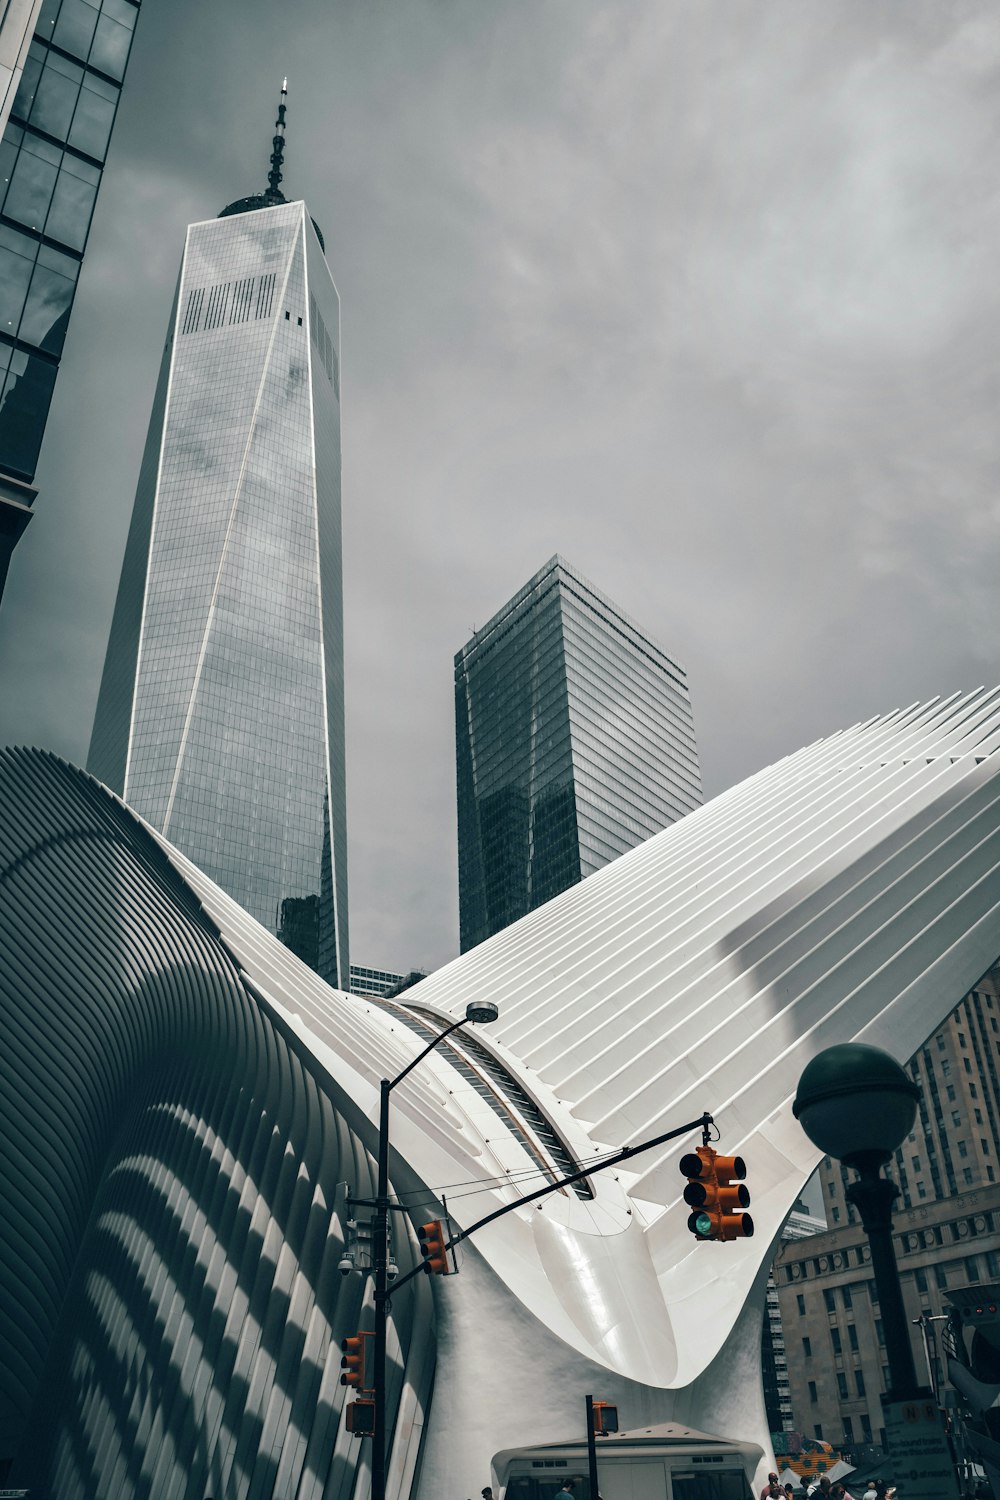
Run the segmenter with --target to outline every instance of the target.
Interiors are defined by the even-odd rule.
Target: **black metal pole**
[[[594,1422],[593,1397],[589,1393],[585,1398],[586,1409],[589,1481],[590,1493],[590,1500],[598,1500],[598,1479]]]
[[[890,1388],[885,1399],[896,1401],[910,1399],[922,1389],[918,1382],[900,1280],[892,1242],[892,1207],[899,1190],[896,1185],[880,1175],[881,1158],[875,1155],[851,1160],[859,1175],[846,1189],[846,1198],[857,1207],[870,1244],[871,1262],[878,1298],[889,1369]]]
[[[387,1272],[388,1208],[389,1102],[392,1082],[382,1079],[380,1086],[380,1113],[378,1147],[376,1199],[373,1237],[374,1303],[375,1325],[372,1382],[374,1394],[374,1424],[372,1455],[372,1500],[385,1500],[386,1483],[386,1344],[388,1284]]]

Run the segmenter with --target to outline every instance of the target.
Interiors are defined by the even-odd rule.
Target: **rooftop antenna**
[[[265,202],[270,206],[280,204],[286,201],[279,187],[282,177],[287,90],[287,78],[283,79],[275,127],[275,134],[272,140],[271,169],[268,175],[268,188],[264,195]]]

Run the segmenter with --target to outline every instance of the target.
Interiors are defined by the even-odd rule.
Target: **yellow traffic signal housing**
[[[374,1436],[374,1422],[375,1404],[373,1400],[363,1398],[359,1398],[348,1404],[345,1410],[345,1420],[346,1430],[356,1436]]]
[[[745,1162],[738,1156],[721,1156],[708,1146],[703,1146],[681,1158],[679,1166],[688,1183],[683,1194],[684,1200],[693,1210],[688,1219],[688,1228],[697,1239],[726,1241],[754,1235],[753,1217],[743,1211],[750,1203],[750,1194],[743,1180],[746,1174]]]
[[[362,1391],[370,1389],[367,1377],[367,1357],[368,1343],[373,1334],[360,1332],[355,1335],[344,1339],[341,1344],[342,1354],[340,1384]]]
[[[419,1227],[418,1234],[422,1253],[425,1258],[425,1268],[433,1274],[449,1274],[448,1258],[445,1243],[445,1232],[441,1220],[434,1220]]]

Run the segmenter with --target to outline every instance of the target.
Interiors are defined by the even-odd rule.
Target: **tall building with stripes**
[[[460,927],[463,953],[702,804],[701,783],[686,672],[618,607],[557,554],[468,642],[455,658]]]
[[[267,192],[230,204],[218,218],[189,226],[138,485],[87,766],[269,930],[277,932],[284,902],[318,900],[318,968],[333,984],[348,985],[338,298],[321,236],[302,201],[287,202],[280,191],[285,105],[282,94]]]

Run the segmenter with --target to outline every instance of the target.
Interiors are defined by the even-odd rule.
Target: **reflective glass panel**
[[[99,16],[98,8],[84,0],[63,0],[51,37],[58,45],[82,60],[87,60]]]
[[[83,68],[50,51],[37,87],[29,118],[31,125],[63,141],[68,135],[83,75]]]
[[[45,234],[75,249],[82,250],[85,245],[100,175],[99,170],[66,154],[53,194],[51,206],[45,225]]]
[[[53,354],[61,353],[75,289],[75,274],[67,274],[68,269],[75,264],[67,257],[60,257],[66,264],[64,269],[42,264],[41,255],[32,279],[18,337]]]
[[[4,214],[40,233],[44,228],[58,173],[59,150],[48,143],[26,134],[16,161],[4,205]]]
[[[56,366],[14,350],[0,401],[0,468],[29,479],[35,468],[56,375]]]
[[[118,80],[123,79],[132,38],[131,28],[109,14],[106,7],[97,25],[89,59],[90,64]]]
[[[0,225],[0,330],[13,337],[17,334],[24,303],[32,273],[37,243],[4,225]]]
[[[103,162],[114,120],[117,92],[112,86],[91,75],[86,75],[80,92],[69,136],[69,144]]]

